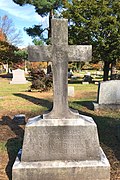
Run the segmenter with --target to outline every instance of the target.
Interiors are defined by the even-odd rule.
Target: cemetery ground
[[[28,92],[30,84],[19,85],[9,84],[10,80],[4,78],[0,78],[0,180],[6,180],[11,179],[11,174],[12,166],[18,151],[21,148],[23,139],[25,125],[18,124],[17,122],[14,122],[13,117],[18,114],[25,114],[26,118],[27,123],[28,118],[36,116],[43,113],[43,112],[52,107],[52,91],[46,92],[42,92],[42,93],[34,91],[32,92]],[[111,180],[120,180],[120,141],[117,137],[117,128],[120,123],[120,111],[104,110],[97,111],[93,111],[93,106],[91,102],[96,101],[98,85],[94,84],[82,84],[73,82],[68,84],[75,87],[75,97],[69,97],[69,106],[75,109],[79,110],[80,113],[86,115],[93,117],[93,118],[97,124],[98,128],[100,143],[111,165]]]

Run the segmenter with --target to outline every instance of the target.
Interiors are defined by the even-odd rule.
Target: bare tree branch
[[[7,17],[9,16],[5,15],[2,17],[0,17],[0,28],[5,35],[7,40],[7,42],[8,42],[13,45],[17,46],[21,44],[22,44],[23,40],[22,42],[22,35],[21,31],[18,31],[15,27],[12,20]]]

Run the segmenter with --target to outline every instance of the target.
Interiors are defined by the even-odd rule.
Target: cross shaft
[[[68,62],[71,61],[88,61],[91,59],[92,55],[92,46],[87,45],[83,46],[79,45],[75,46],[76,45],[68,45],[68,21],[65,19],[52,19],[52,45],[50,46],[35,46],[31,46],[28,48],[30,61],[52,61],[53,73],[53,85],[54,91],[53,108],[51,112],[47,114],[45,114],[44,118],[49,119],[74,119],[79,117],[79,114],[74,112],[69,109],[68,104],[68,78],[67,74],[68,68]]]

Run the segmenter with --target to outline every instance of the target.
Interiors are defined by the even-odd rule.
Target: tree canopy
[[[28,35],[32,37],[33,39],[37,37],[38,39],[38,33],[39,35],[39,39],[42,40],[46,41],[46,39],[41,39],[41,37],[44,37],[40,35],[46,30],[48,30],[48,40],[51,36],[51,19],[53,15],[54,13],[55,15],[56,10],[58,11],[63,5],[66,0],[33,0],[35,1],[27,0],[13,0],[13,1],[21,6],[26,5],[24,4],[29,4],[34,6],[35,7],[35,11],[42,17],[49,15],[49,27],[48,27],[44,29],[43,30],[41,25],[36,25],[33,27],[25,29]],[[49,41],[46,42],[49,43]]]
[[[27,0],[12,0],[16,3],[20,5],[30,4],[34,6],[37,13],[43,17],[49,14],[49,20],[48,37],[50,37],[51,31],[51,26],[50,21],[53,14],[53,9],[57,10],[62,7],[64,7],[63,10],[63,17],[68,18],[69,22],[69,44],[89,44],[93,45],[93,61],[97,61],[102,60],[104,63],[104,80],[108,80],[108,74],[110,66],[111,65],[118,59],[120,59],[120,5],[120,1],[118,0],[89,0],[91,1],[85,0],[48,0],[33,0],[35,1]],[[41,41],[43,37],[41,34],[44,30],[41,25],[36,25],[32,28],[30,28],[26,29],[27,33],[34,38],[38,36],[39,35]]]
[[[33,0],[35,1],[28,0],[13,0],[14,2],[22,6],[26,4],[30,4],[34,6],[37,13],[43,17],[44,16],[48,15],[48,12],[49,14],[51,10],[57,10],[65,0]]]
[[[8,61],[11,61],[16,62],[17,59],[14,52],[18,50],[18,48],[14,46],[9,44],[9,43],[4,41],[0,41],[0,62],[4,63],[8,63]]]
[[[120,1],[118,0],[93,0],[89,1],[85,0],[72,0],[72,2],[71,3],[67,2],[66,5],[66,9],[63,13],[64,17],[68,18],[69,20],[69,43],[72,44],[92,44],[93,46],[93,60],[100,60],[104,61],[104,80],[108,80],[108,76],[109,66],[118,59],[120,58],[120,10],[119,12],[120,6]]]

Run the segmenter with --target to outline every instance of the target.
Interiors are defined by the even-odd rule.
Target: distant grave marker
[[[109,81],[100,82],[99,84],[98,93],[97,99],[97,103],[94,103],[94,107],[95,111],[97,109],[104,109],[108,108],[113,109],[120,109],[120,80],[111,80]]]
[[[25,125],[26,124],[25,119],[25,115],[23,114],[17,114],[19,115],[15,115],[13,119],[13,121],[17,123],[19,125]]]
[[[68,96],[70,97],[74,97],[75,93],[74,90],[74,86],[69,86],[68,89]]]
[[[12,82],[11,80],[10,84],[24,84],[28,83],[28,82],[25,77],[25,72],[23,71],[25,70],[17,69],[12,71],[13,75]]]

